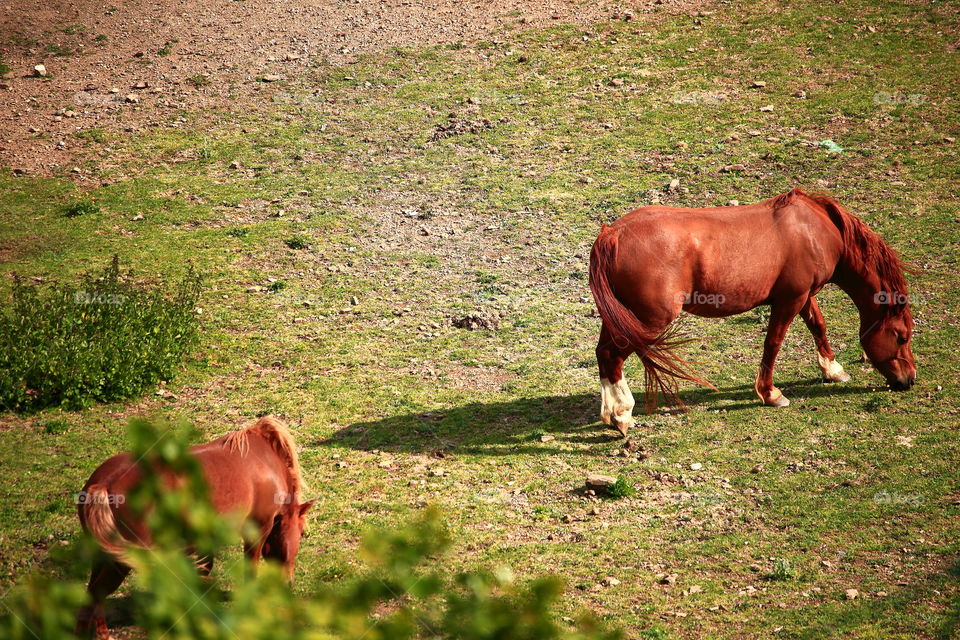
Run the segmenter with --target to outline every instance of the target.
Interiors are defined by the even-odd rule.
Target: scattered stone
[[[772,105],[767,105],[760,108],[760,112],[773,112],[774,110],[774,106]]]
[[[610,86],[619,87],[624,85],[624,80],[621,78],[613,78],[609,81]]]
[[[277,82],[282,80],[281,76],[277,74],[267,74],[262,77],[262,82],[268,83]]]
[[[727,165],[721,168],[721,173],[728,173],[736,171],[745,171],[746,169],[745,165],[740,163],[733,164]]]
[[[145,217],[142,213],[138,213],[130,220],[134,221],[139,221],[144,219]]]
[[[500,327],[500,317],[495,315],[478,312],[477,313],[469,314],[460,318],[456,318],[452,320],[452,325],[456,327],[473,331],[481,329],[490,330],[498,330]]]
[[[446,469],[440,467],[436,467],[429,470],[428,475],[431,477],[443,477],[447,475]]]
[[[579,183],[586,184],[590,184],[594,181],[591,177],[587,176],[584,176],[579,179]]]
[[[613,577],[607,576],[601,580],[601,584],[606,587],[619,586],[621,583],[619,579]]]
[[[763,81],[761,81],[757,80],[759,81],[754,81],[751,86],[754,88],[761,88],[766,87],[767,82]]]
[[[148,88],[149,84],[144,81],[140,81],[142,82],[138,82],[133,85],[133,89],[138,90],[140,90]]]
[[[600,515],[600,509],[594,505],[587,513],[588,516],[596,516]]]
[[[726,202],[726,206],[739,206],[740,202],[739,201],[735,199],[731,199]]]
[[[228,168],[233,170],[237,170],[241,168],[241,164],[237,161],[232,161],[228,166]]]
[[[957,140],[953,137],[948,136],[944,136],[943,141],[944,143],[951,144],[955,142]]]
[[[913,443],[914,437],[910,436],[905,436],[899,435],[895,438],[897,446],[902,446],[910,448],[914,446]]]
[[[703,592],[702,591],[702,587],[698,585],[692,585],[690,588],[683,591],[683,595],[687,596]]]
[[[350,300],[350,304],[354,306],[356,306],[359,304],[359,300],[357,296],[352,296]]]
[[[764,469],[764,465],[762,464],[756,464],[755,466],[751,468],[750,473],[754,474],[758,474],[762,472]]]
[[[34,66],[33,71],[33,77],[47,77],[49,74],[44,64],[39,64]]]
[[[547,434],[540,436],[540,441],[543,442],[549,442],[555,440],[555,436]]]
[[[109,93],[114,94],[118,94],[120,93],[120,89],[115,87],[110,89],[109,88]]]
[[[697,462],[690,464],[690,470],[694,471],[698,471],[702,469],[703,467],[702,463]]]
[[[860,595],[858,590],[853,588],[845,590],[845,600],[853,600],[858,599]]]
[[[801,99],[805,99],[806,97],[806,92],[802,90],[798,90],[793,93],[793,97]]]
[[[129,94],[125,96],[125,102],[135,104],[139,103],[140,100],[139,97],[134,94]]]
[[[683,141],[680,141],[675,144],[676,148],[683,149],[688,147],[688,143],[687,143]]]
[[[450,137],[468,133],[477,134],[493,128],[494,124],[488,118],[472,119],[461,118],[457,113],[451,113],[448,117],[447,123],[438,124],[435,128],[430,140],[435,141]]]
[[[679,191],[680,185],[680,179],[672,179],[668,186],[668,190],[672,192]]]
[[[677,574],[669,573],[660,573],[656,575],[657,583],[664,585],[671,585],[676,584],[677,580]]]

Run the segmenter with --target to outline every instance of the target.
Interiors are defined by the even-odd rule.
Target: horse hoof
[[[784,407],[789,406],[790,402],[786,397],[781,394],[777,397],[765,401],[765,406],[778,407]]]
[[[825,382],[830,383],[843,383],[847,382],[851,380],[851,376],[841,369],[841,370],[838,374],[834,374],[829,376],[825,376]]]
[[[626,438],[629,430],[636,422],[632,419],[627,420],[615,420],[613,424],[612,424],[622,436],[622,437]]]
[[[774,387],[773,388],[768,397],[762,399],[766,406],[779,407],[786,407],[791,403],[782,393],[778,388]]]

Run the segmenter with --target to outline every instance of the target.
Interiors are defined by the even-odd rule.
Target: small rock
[[[436,467],[429,470],[428,475],[431,477],[443,477],[447,475],[446,470],[440,467]]]
[[[359,300],[357,296],[352,296],[350,300],[350,304],[354,306],[356,306],[359,304]]]
[[[34,65],[33,72],[34,77],[47,77],[49,74],[47,70],[43,64]]]
[[[267,74],[262,77],[262,81],[267,83],[276,82],[283,80],[281,76],[277,74]]]
[[[801,99],[805,99],[806,97],[806,92],[802,90],[798,90],[793,93],[793,97]]]
[[[853,600],[858,599],[860,595],[858,590],[853,588],[845,590],[845,600]]]
[[[774,110],[774,106],[772,105],[767,105],[760,108],[760,112],[773,112]]]
[[[610,85],[615,87],[619,87],[624,85],[624,80],[621,78],[612,78],[609,83]]]
[[[767,83],[765,81],[761,81],[757,80],[759,81],[754,81],[751,86],[754,88],[761,88],[765,87]]]
[[[677,579],[677,574],[660,573],[656,575],[657,583],[664,585],[672,585],[676,583]]]
[[[600,511],[598,507],[594,506],[587,513],[588,516],[596,516],[600,515]]]
[[[702,463],[696,462],[691,464],[690,465],[690,470],[694,471],[698,471],[702,469],[703,467]]]
[[[608,576],[601,580],[601,584],[606,587],[618,586],[622,583],[616,578]]]
[[[675,192],[679,190],[680,186],[680,180],[678,179],[672,179],[668,186],[668,190],[672,192]]]
[[[237,161],[232,161],[228,166],[229,169],[236,170],[241,168],[241,164]]]
[[[114,94],[119,94],[120,92],[119,88],[114,87],[109,90],[109,93]]]
[[[733,164],[727,165],[721,168],[721,173],[728,173],[736,171],[743,171],[746,169],[745,165],[740,163]]]
[[[587,176],[584,176],[579,179],[579,181],[583,184],[590,184],[594,181],[591,177]]]
[[[555,436],[547,434],[540,436],[540,441],[543,442],[549,442],[555,440]]]
[[[140,90],[148,88],[149,84],[144,81],[140,81],[142,82],[138,82],[133,85],[133,89],[138,90]]]
[[[943,142],[946,143],[951,144],[955,142],[956,140],[954,137],[946,136],[943,138]]]
[[[617,478],[612,476],[601,474],[589,474],[586,479],[586,487],[589,489],[605,491],[611,487],[617,482]]]
[[[129,94],[125,96],[125,102],[135,104],[139,103],[140,100],[139,97],[133,94]]]
[[[754,474],[758,474],[762,472],[764,468],[764,464],[756,464],[755,466],[751,468],[750,473]]]
[[[735,199],[731,199],[726,202],[726,206],[739,206],[740,202],[739,201]]]
[[[142,213],[138,213],[130,220],[134,221],[139,221],[144,219],[145,217]]]

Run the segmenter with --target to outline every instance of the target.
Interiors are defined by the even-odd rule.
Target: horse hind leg
[[[633,396],[623,376],[622,367],[625,360],[633,351],[617,347],[605,324],[602,328],[596,351],[601,385],[601,419],[604,423],[614,427],[625,437],[634,422],[632,411],[635,405]]]
[[[80,637],[94,637],[98,640],[110,640],[111,636],[106,621],[104,606],[105,599],[120,586],[130,571],[129,567],[118,562],[104,554],[97,557],[94,561],[88,586],[88,590],[91,600],[91,604],[82,608],[78,614],[76,631],[76,635]]]
[[[834,353],[827,339],[825,322],[821,311],[815,298],[811,296],[801,310],[800,314],[814,339],[816,344],[818,365],[826,382],[846,382],[850,380],[850,376],[846,373],[841,365],[836,362]]]

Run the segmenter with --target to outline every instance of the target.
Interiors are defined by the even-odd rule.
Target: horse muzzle
[[[889,382],[889,387],[894,391],[908,391],[915,383],[915,375],[908,376],[900,377]]]

